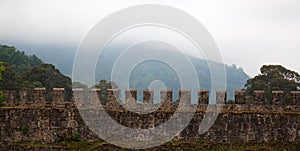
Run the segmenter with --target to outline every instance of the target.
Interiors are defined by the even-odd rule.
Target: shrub
[[[72,141],[79,141],[79,134],[77,133],[73,133],[72,136]]]

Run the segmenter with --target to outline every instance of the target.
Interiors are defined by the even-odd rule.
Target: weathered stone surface
[[[144,103],[148,103],[153,104],[154,102],[154,91],[152,90],[144,90],[143,93],[143,101]]]
[[[211,128],[203,134],[198,134],[198,129],[205,112],[203,111],[197,111],[190,123],[178,136],[179,139],[190,140],[194,140],[203,139],[218,143],[242,142],[268,142],[272,141],[291,142],[300,141],[300,122],[299,109],[294,106],[287,108],[282,108],[281,111],[275,106],[262,105],[255,108],[250,107],[254,105],[224,105],[222,110],[219,116]],[[0,108],[0,142],[7,142],[28,141],[49,142],[58,142],[75,133],[79,134],[80,140],[91,141],[99,139],[95,134],[89,130],[82,120],[79,112],[75,109],[43,108]],[[122,124],[132,128],[142,129],[155,127],[163,123],[174,114],[170,112],[157,111],[149,114],[139,115],[134,112],[115,111],[106,111],[113,119]],[[93,118],[94,112],[99,116],[102,111],[96,110],[91,110],[82,116]],[[186,111],[179,114],[186,114]],[[132,135],[127,134],[129,138]],[[166,131],[162,133],[168,133]]]
[[[293,91],[291,92],[292,100],[292,104],[296,104],[299,105],[300,103],[300,91]]]
[[[199,90],[198,93],[198,104],[209,104],[209,91],[205,90]]]
[[[254,94],[253,98],[254,96],[254,104],[265,104],[266,103],[265,96],[265,91],[256,90],[253,92]]]
[[[65,92],[64,88],[53,88],[52,95],[52,100],[51,105],[54,107],[59,107],[64,108],[65,106]]]
[[[246,91],[242,91],[238,90],[236,91],[235,92],[235,103],[238,104],[245,104],[246,103],[245,92]]]
[[[172,100],[173,100],[172,90],[164,90],[160,92],[160,101],[162,105],[161,106],[161,110],[166,110],[164,111],[172,110],[173,106]]]
[[[282,104],[283,96],[284,96],[284,92],[282,91],[272,91],[272,97],[273,95],[272,104],[274,104],[278,105]]]
[[[8,90],[4,91],[4,93],[5,101],[3,103],[4,105],[9,106],[15,106],[16,100],[16,92],[17,94],[16,90]]]
[[[139,112],[147,108],[144,103],[136,104],[136,90],[126,91],[126,99],[124,104],[119,100],[120,91],[116,89],[107,89],[107,102],[101,104],[99,100],[99,90],[97,89],[87,91],[87,93],[82,89],[74,89],[73,93],[77,106],[88,100],[93,103],[83,107],[85,111],[81,116],[76,108],[74,101],[68,102],[64,100],[64,89],[54,89],[54,95],[50,106],[45,105],[45,89],[35,89],[33,90],[5,91],[6,100],[3,107],[0,108],[0,142],[36,141],[44,143],[51,142],[58,142],[71,138],[73,134],[78,134],[79,140],[92,141],[99,139],[85,124],[81,117],[91,118],[92,119],[96,116],[102,116],[106,113],[117,122],[128,127],[139,129],[152,129],[164,123],[173,116],[177,108],[177,104],[172,102],[172,90],[161,91],[161,103],[157,104],[149,103],[151,107],[159,109],[146,114],[141,114],[127,110],[122,105],[134,105]],[[237,103],[241,104],[208,105],[208,91],[199,91],[198,107],[196,112],[189,124],[182,132],[177,135],[174,139],[194,140],[204,139],[215,143],[248,142],[296,142],[300,141],[300,106],[298,105],[300,94],[298,91],[290,92],[293,100],[292,103],[284,106],[282,104],[282,92],[273,92],[273,105],[264,104],[264,92],[260,91],[255,92],[255,99],[261,103],[255,104],[243,104],[243,98],[244,92],[236,92]],[[209,130],[202,134],[198,133],[199,127],[205,114],[217,114],[216,107],[222,107],[219,115],[217,119]],[[179,115],[186,115],[190,112],[188,107],[191,107],[191,91],[179,91],[179,99],[187,109],[178,112]],[[217,100],[226,100],[226,91],[221,91],[217,96]],[[137,137],[148,140],[147,136],[132,136],[132,134],[125,134],[130,139]],[[177,124],[182,124],[187,119],[178,119]],[[164,129],[161,133],[166,134],[171,129]],[[21,101],[17,104],[17,92]],[[116,136],[120,135],[112,132],[112,135]],[[149,95],[145,95],[147,99],[149,99]],[[107,126],[113,127],[112,124]],[[212,122],[211,118],[208,122]],[[131,103],[130,99],[134,100]],[[206,109],[209,105],[209,110]],[[101,123],[102,121],[95,121]]]
[[[227,102],[227,92],[222,90],[218,90],[220,91],[216,91],[216,103],[219,104],[226,104]]]

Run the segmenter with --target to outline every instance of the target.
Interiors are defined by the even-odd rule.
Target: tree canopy
[[[0,61],[5,62],[0,64],[0,72],[2,71],[2,81],[0,81],[0,87],[4,90],[18,90],[24,88],[46,87],[47,95],[50,95],[50,91],[55,87],[60,87],[65,88],[66,92],[66,98],[68,101],[71,97],[72,91],[71,92],[72,84],[71,79],[63,74],[51,64],[44,64],[39,58],[34,55],[29,56],[22,52],[17,50],[13,47],[8,46],[0,45]]]
[[[104,85],[105,85],[107,89],[111,89],[114,88],[114,89],[118,88],[117,84],[115,82],[111,81],[107,82],[106,80],[100,80],[99,83],[91,87],[96,88],[101,88],[103,84]]]
[[[5,69],[4,64],[3,62],[0,62],[0,80],[2,80],[2,73]]]
[[[37,66],[43,64],[44,62],[36,56],[34,55],[26,55],[24,51],[20,51],[18,50],[14,47],[4,45],[0,45],[0,61],[5,62],[12,65],[15,65],[15,69],[17,73],[21,73],[25,68],[32,66]]]
[[[0,62],[0,82],[2,79],[2,73],[5,69],[4,64],[3,62]],[[0,89],[0,107],[3,103],[4,99],[4,94],[1,89],[1,86]]]
[[[260,70],[261,74],[258,75],[251,79],[249,79],[245,85],[246,90],[247,94],[253,94],[254,89],[255,90],[263,90],[267,93],[266,94],[267,97],[271,97],[272,90],[273,91],[283,91],[287,96],[290,92],[291,91],[296,90],[299,88],[300,84],[300,76],[297,72],[287,69],[284,67],[280,65],[263,65]]]

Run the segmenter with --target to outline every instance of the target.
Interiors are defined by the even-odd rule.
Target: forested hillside
[[[20,51],[13,47],[2,45],[0,45],[0,62],[3,62],[5,69],[2,73],[2,79],[0,82],[0,89],[5,90],[18,90],[24,88],[45,87],[48,95],[49,93],[55,87],[61,87],[65,88],[68,93],[67,98],[71,97],[71,92],[72,84],[70,78],[62,74],[59,70],[55,68],[55,66],[50,64],[46,64],[40,59],[34,55],[27,55],[24,51]]]
[[[17,73],[23,72],[22,71],[26,68],[32,66],[37,66],[43,64],[44,62],[36,56],[34,55],[26,55],[24,51],[20,51],[16,50],[16,48],[4,45],[0,45],[0,61],[3,62],[10,64],[15,66],[15,69]]]

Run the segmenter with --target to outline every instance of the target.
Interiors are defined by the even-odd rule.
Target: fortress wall
[[[89,141],[94,141],[99,139],[84,123],[81,116],[97,120],[94,122],[103,123],[98,117],[102,115],[106,112],[112,119],[125,126],[138,129],[147,129],[156,127],[164,123],[172,117],[178,106],[178,102],[174,102],[173,94],[173,90],[164,90],[160,92],[160,103],[153,103],[153,91],[145,90],[144,92],[143,103],[137,103],[137,90],[125,90],[125,101],[120,100],[122,94],[120,90],[116,89],[108,89],[104,92],[99,89],[73,89],[73,99],[70,101],[65,100],[65,90],[61,88],[56,88],[52,90],[52,102],[46,101],[46,90],[43,88],[36,88],[31,90],[25,89],[18,91],[13,90],[5,91],[5,97],[4,106],[0,107],[0,142],[36,141],[41,142],[60,142],[64,140],[71,140],[74,135],[78,135],[80,140]],[[197,100],[199,104],[192,104],[191,95],[191,91],[182,89],[179,93],[179,103],[182,103],[184,107],[178,114],[185,115],[190,112],[189,108],[197,106],[197,110],[189,124],[184,130],[177,135],[174,139],[194,140],[208,140],[215,143],[248,142],[291,142],[300,141],[300,91],[295,91],[291,92],[291,101],[286,104],[281,103],[285,95],[280,91],[273,91],[272,104],[267,104],[264,91],[254,91],[254,98],[257,103],[248,105],[244,91],[235,91],[235,104],[214,105],[208,104],[209,92],[205,90],[200,90],[196,92],[198,96]],[[217,114],[217,110],[213,110],[218,107],[222,107],[218,117],[215,122],[211,116],[208,121],[214,123],[208,131],[200,134],[198,132],[200,125],[205,114],[210,115]],[[216,98],[217,102],[226,101],[226,91],[216,91]],[[157,109],[147,114],[138,114],[144,109]],[[167,134],[172,127],[162,130],[162,134]],[[177,119],[178,124],[184,124],[185,119]],[[126,134],[129,140],[136,137],[130,134]],[[127,111],[127,106],[136,111],[136,112]],[[77,107],[79,107],[83,114],[79,114]],[[112,135],[120,135],[112,132]],[[108,126],[114,128],[113,124]]]
[[[291,95],[292,104],[299,104],[300,100],[300,91],[293,91],[292,90]]]
[[[175,139],[192,140],[207,140],[215,143],[248,142],[293,142],[300,141],[300,107],[295,105],[287,107],[281,107],[273,105],[239,105],[235,104],[231,105],[224,105],[215,123],[210,117],[209,120],[214,123],[209,130],[201,134],[198,133],[199,127],[206,112],[203,110],[198,110],[187,127],[175,137]],[[76,134],[80,140],[89,141],[94,141],[99,139],[94,133],[90,131],[83,121],[77,109],[71,108],[66,109],[56,108],[22,108],[2,107],[0,110],[0,142],[34,141],[46,143],[49,142],[59,142],[71,139]],[[95,120],[94,122],[104,123],[98,117],[106,112],[117,122],[128,127],[139,129],[153,128],[167,121],[173,114],[173,112],[166,112],[156,111],[148,114],[140,115],[132,112],[128,112],[113,110],[103,110],[90,109],[82,111],[83,116]],[[173,127],[168,127],[161,132],[165,135]],[[184,124],[185,119],[177,119],[177,124]],[[127,134],[128,140],[137,137],[132,134]],[[118,135],[117,132],[112,131],[111,136]],[[208,110],[208,113],[215,113],[215,110]],[[184,115],[188,113],[184,111],[178,113]],[[210,105],[210,108],[216,108],[216,105]],[[114,128],[114,125],[109,125],[109,127]],[[202,107],[208,105],[202,105]]]
[[[93,134],[84,123],[79,115],[78,111],[75,109],[68,109],[46,108],[23,108],[0,108],[0,142],[6,142],[31,141],[48,143],[49,142],[60,142],[66,140],[71,140],[73,134],[80,134],[80,139],[84,140],[95,140],[99,138]]]
[[[103,105],[108,104],[112,105],[116,103],[135,104],[137,103],[137,89],[125,90],[125,100],[121,100],[122,92],[118,89],[108,89],[104,91],[100,89],[89,89],[85,90],[80,88],[73,89],[73,93],[72,100],[65,100],[65,92],[64,88],[53,88],[51,95],[50,102],[47,102],[46,89],[44,88],[36,88],[32,89],[22,89],[18,91],[14,90],[5,90],[5,99],[2,106],[21,106],[44,107],[56,107],[63,108],[67,105],[74,102],[76,99],[76,104],[81,107],[82,105],[91,106],[99,106],[99,100]],[[220,90],[215,92],[217,104],[255,104],[260,105],[264,104],[285,105],[293,105],[300,104],[300,91],[292,91],[290,94],[290,100],[284,101],[285,94],[281,91],[272,91],[272,99],[267,101],[264,91],[254,91],[251,101],[246,95],[244,91],[239,90],[235,91],[235,99],[232,103],[227,100],[227,91]],[[148,104],[163,104],[166,99],[169,105],[175,101],[172,94],[174,92],[171,90],[162,90],[158,95],[159,101],[154,101],[154,95],[155,95],[153,90],[143,90],[143,98],[142,102]],[[191,90],[180,90],[177,92],[179,95],[179,101],[187,101],[183,104],[192,104],[191,97]],[[205,90],[199,90],[197,93],[198,104],[209,104],[209,91]]]

